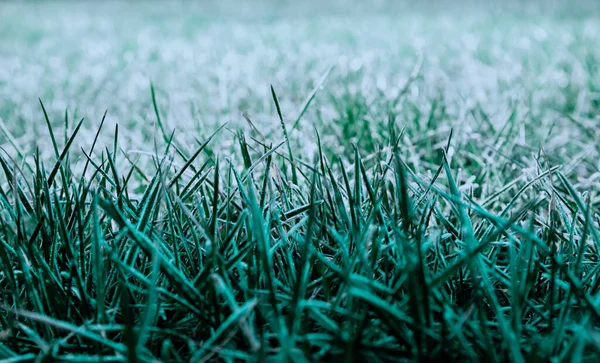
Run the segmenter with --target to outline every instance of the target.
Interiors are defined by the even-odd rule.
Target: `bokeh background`
[[[86,118],[79,144],[90,143],[106,109],[108,126],[101,136],[112,142],[115,124],[119,124],[121,145],[127,150],[149,150],[158,133],[149,84],[154,83],[157,104],[167,131],[176,130],[176,137],[184,144],[194,144],[194,138],[203,138],[225,123],[230,130],[250,128],[244,112],[262,134],[276,141],[283,137],[269,87],[276,89],[285,119],[293,124],[306,99],[329,69],[333,67],[301,121],[290,130],[290,141],[301,146],[307,161],[315,149],[315,129],[323,134],[323,142],[332,154],[345,153],[356,142],[367,153],[374,152],[387,131],[390,114],[405,131],[409,141],[414,145],[413,157],[428,163],[432,148],[441,145],[453,127],[458,149],[463,144],[479,143],[470,149],[484,167],[486,158],[512,158],[519,169],[528,163],[517,160],[543,145],[547,154],[560,160],[588,160],[587,166],[578,171],[587,178],[595,172],[598,148],[590,141],[598,135],[600,34],[599,5],[590,1],[512,2],[376,2],[347,1],[325,2],[258,1],[246,2],[159,2],[25,1],[0,3],[0,117],[3,127],[0,144],[10,150],[12,137],[25,153],[46,140],[47,132],[38,99],[44,101],[55,127],[63,127],[67,110],[71,127],[81,116]],[[226,154],[235,144],[232,132],[222,132],[215,147]],[[51,148],[41,148],[42,153],[52,156]],[[421,152],[424,140],[428,151]]]

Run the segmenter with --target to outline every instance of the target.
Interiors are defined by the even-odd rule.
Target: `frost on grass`
[[[131,149],[146,149],[155,136],[156,119],[151,106],[149,83],[155,83],[158,101],[168,131],[175,129],[183,144],[193,144],[192,136],[207,134],[227,122],[230,128],[249,127],[241,114],[245,111],[263,134],[282,136],[268,85],[273,84],[278,92],[284,116],[290,123],[319,78],[331,66],[335,67],[324,87],[291,137],[294,144],[315,145],[314,126],[323,133],[323,142],[337,152],[351,143],[362,144],[373,153],[391,112],[412,139],[438,129],[454,128],[459,143],[476,142],[483,153],[497,135],[509,141],[508,151],[517,146],[546,147],[546,152],[561,157],[572,157],[582,149],[582,129],[595,128],[600,100],[597,67],[600,24],[595,17],[561,17],[560,6],[553,12],[474,6],[469,8],[421,7],[380,3],[372,9],[346,2],[301,11],[288,4],[277,8],[266,3],[256,9],[230,10],[226,5],[206,8],[190,5],[126,5],[2,4],[0,46],[0,118],[18,141],[29,149],[46,133],[37,99],[43,99],[55,124],[61,126],[65,109],[69,110],[72,125],[77,118],[86,116],[83,141],[92,139],[104,109],[108,109],[109,126],[119,123],[121,140]],[[231,134],[223,133],[219,146],[225,154],[235,145]],[[406,83],[420,56],[423,60],[416,79],[405,89]],[[597,157],[595,150],[585,158]],[[113,139],[110,130],[103,137]]]
[[[0,360],[124,361],[207,361],[214,358],[264,361],[266,356],[285,361],[360,359],[467,360],[583,360],[597,358],[598,224],[598,114],[600,102],[598,69],[600,22],[589,9],[564,3],[457,7],[339,1],[313,6],[264,1],[252,5],[168,3],[0,3],[0,275]],[[109,113],[93,153],[88,153],[105,109]],[[48,110],[51,127],[47,127],[38,97]],[[226,124],[209,143],[201,147],[219,127]],[[52,128],[57,146],[48,139]]]

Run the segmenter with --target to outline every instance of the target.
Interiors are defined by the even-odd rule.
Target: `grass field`
[[[0,362],[69,362],[404,361],[583,362],[600,360],[600,169],[600,5],[592,1],[568,2],[445,3],[331,1],[326,4],[267,0],[254,2],[131,2],[9,1],[0,3]]]

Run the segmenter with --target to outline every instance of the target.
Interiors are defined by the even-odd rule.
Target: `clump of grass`
[[[440,162],[429,178],[420,176],[405,159],[402,133],[390,122],[387,146],[365,160],[357,147],[352,158],[324,153],[320,140],[313,164],[297,161],[312,156],[287,144],[290,156],[279,149],[286,143],[250,145],[242,133],[237,134],[243,164],[204,156],[212,137],[200,142],[190,157],[175,144],[175,134],[164,133],[163,150],[154,152],[154,170],[121,167],[125,155],[119,151],[118,136],[104,149],[94,141],[91,149],[76,153],[71,149],[81,121],[61,148],[46,114],[56,160],[48,169],[37,152],[32,162],[19,161],[7,153],[1,154],[0,213],[0,358],[7,362],[46,361],[84,362],[223,361],[308,361],[483,360],[500,361],[595,360],[600,357],[597,328],[600,316],[597,300],[600,282],[597,254],[600,235],[590,193],[582,196],[558,168],[539,161],[537,177],[507,181],[506,187],[480,198],[465,190],[447,156],[451,143],[433,151]]]

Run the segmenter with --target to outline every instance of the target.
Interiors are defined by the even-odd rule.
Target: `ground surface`
[[[72,362],[228,359],[342,359],[377,360],[451,357],[470,360],[594,359],[599,350],[598,200],[600,165],[600,10],[594,2],[506,3],[500,5],[464,2],[459,5],[337,1],[326,4],[279,2],[239,3],[10,1],[0,3],[0,222],[2,299],[0,357],[26,362],[40,356]]]

